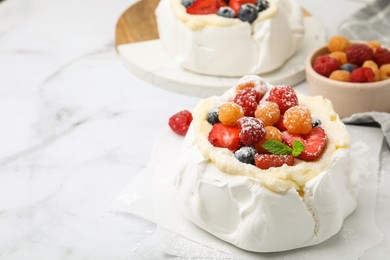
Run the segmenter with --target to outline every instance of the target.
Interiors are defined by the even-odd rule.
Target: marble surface
[[[114,213],[107,210],[111,203],[131,179],[146,167],[154,140],[161,128],[166,127],[168,117],[180,107],[193,107],[199,98],[166,91],[140,80],[128,72],[119,60],[114,45],[115,24],[120,14],[132,4],[135,0],[67,0],[7,0],[0,3],[0,119],[2,123],[0,133],[0,259],[170,259],[160,251],[158,238],[154,224],[135,216]],[[305,7],[323,23],[329,35],[335,34],[339,23],[363,5],[362,1],[334,0],[324,1],[298,0]],[[389,237],[385,236],[384,243],[366,252],[360,259],[380,259],[389,254]],[[377,197],[378,221],[389,224],[389,196],[382,194]],[[307,83],[301,83],[297,88],[305,93]],[[390,180],[383,175],[382,190]],[[386,226],[381,229],[385,234],[390,234]],[[389,158],[389,153],[384,153],[384,161]]]

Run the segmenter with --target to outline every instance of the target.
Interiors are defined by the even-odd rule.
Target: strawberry
[[[195,0],[193,4],[186,9],[187,13],[190,14],[196,14],[194,15],[201,14],[216,14],[219,8],[225,6],[226,6],[226,2],[223,0]]]
[[[284,164],[290,166],[294,165],[294,156],[290,155],[286,155],[266,154],[256,154],[255,159],[255,164],[258,168],[263,169],[267,169],[271,167],[280,167]]]
[[[256,5],[257,0],[231,0],[229,1],[229,5],[235,12],[237,16],[240,8],[243,4],[252,4]]]
[[[168,123],[171,129],[176,133],[185,136],[191,123],[193,118],[191,112],[190,112],[187,110],[183,110],[179,112],[170,117]]]
[[[230,150],[234,151],[240,148],[240,140],[239,135],[240,131],[238,127],[236,126],[226,126],[220,123],[215,123],[217,124],[214,124],[212,129],[209,134],[208,139],[211,144],[216,147],[227,148]]]
[[[318,159],[324,150],[326,146],[327,142],[327,136],[323,128],[319,127],[315,127],[307,134],[292,134],[285,130],[282,134],[283,140],[287,145],[291,147],[294,140],[299,140],[304,144],[305,148],[297,158],[302,159],[300,160],[310,161]]]

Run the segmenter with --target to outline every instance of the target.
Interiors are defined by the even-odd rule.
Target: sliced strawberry
[[[226,2],[223,0],[195,0],[193,4],[186,9],[187,13],[196,15],[199,14],[216,14],[219,8],[225,6],[226,6]]]
[[[214,124],[212,129],[210,133],[209,134],[208,139],[211,144],[216,147],[227,148],[233,151],[234,151],[240,148],[240,140],[239,135],[240,131],[238,127],[234,126],[226,126],[220,123],[216,123],[218,124]]]
[[[256,5],[257,0],[230,0],[229,2],[229,6],[235,11],[236,15],[237,15],[240,8],[243,4],[252,4]]]
[[[327,142],[327,136],[324,130],[320,127],[315,127],[307,134],[302,135],[300,134],[292,134],[287,131],[282,132],[283,140],[287,145],[291,147],[294,140],[298,140],[302,142],[305,146],[304,150],[297,158],[302,159],[300,160],[310,161],[318,159],[324,150],[326,146]]]
[[[266,154],[256,154],[255,159],[255,164],[258,168],[263,169],[267,169],[271,167],[280,167],[284,164],[290,166],[294,165],[294,157],[291,155],[286,155]]]

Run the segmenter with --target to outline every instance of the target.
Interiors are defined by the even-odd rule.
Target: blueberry
[[[256,152],[255,148],[254,148],[250,146],[244,146],[239,149],[240,150],[235,151],[234,156],[236,159],[243,163],[250,164],[254,164],[255,162],[255,158]]]
[[[267,9],[268,9],[269,5],[268,1],[266,0],[258,0],[256,4],[257,10],[259,12],[261,12]]]
[[[218,117],[219,111],[219,109],[215,109],[215,110],[209,112],[207,116],[207,121],[211,124],[213,125],[220,122]]]
[[[217,13],[218,16],[221,16],[227,18],[235,18],[235,12],[231,7],[225,6],[224,7],[220,7]]]
[[[252,4],[245,4],[240,7],[238,14],[239,19],[245,22],[249,22],[250,23],[254,22],[257,18],[258,14],[256,6]]]
[[[348,63],[343,65],[340,67],[341,70],[345,70],[351,72],[355,69],[355,66],[352,64]]]
[[[195,0],[182,0],[182,5],[186,8],[187,8],[193,4]]]
[[[312,127],[317,127],[321,126],[321,121],[317,116],[313,115],[312,116]]]

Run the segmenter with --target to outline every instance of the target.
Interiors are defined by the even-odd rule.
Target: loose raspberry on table
[[[347,70],[335,70],[330,74],[329,78],[334,80],[346,82],[350,82],[351,80],[350,72]]]
[[[184,110],[175,114],[169,118],[169,122],[168,123],[171,129],[176,133],[185,136],[191,123],[193,118],[191,112],[188,111],[188,110]]]
[[[267,101],[274,102],[279,105],[280,113],[284,114],[285,111],[291,107],[298,105],[298,100],[297,96],[295,92],[292,88],[291,86],[283,85],[273,87],[270,91],[267,100]]]
[[[375,80],[375,75],[372,69],[370,68],[362,67],[355,70],[351,73],[351,82],[358,82],[362,83],[367,82],[374,82]]]
[[[259,119],[251,117],[244,117],[240,119],[239,119],[237,123],[240,130],[239,137],[241,141],[244,145],[250,146],[254,145],[262,140],[265,136],[266,132],[264,124]]]
[[[373,59],[378,66],[379,67],[380,67],[385,64],[390,64],[390,51],[384,48],[378,48],[375,54]]]
[[[237,94],[234,100],[234,102],[241,106],[243,108],[245,117],[246,116],[252,116],[253,118],[256,109],[260,100],[260,95],[257,91],[252,88],[248,88],[241,91],[241,92]]]
[[[330,57],[326,55],[322,55],[317,57],[316,58],[313,65],[313,69],[318,73],[323,76],[328,77],[334,71],[339,69],[341,65],[341,64],[337,59]]]
[[[349,48],[350,44],[350,43],[349,39],[343,36],[336,35],[329,39],[328,44],[328,48],[330,52],[332,52],[339,51],[344,52]]]
[[[360,66],[367,60],[372,60],[373,56],[373,51],[370,47],[365,44],[353,44],[347,49],[346,53],[349,63],[352,63]]]

